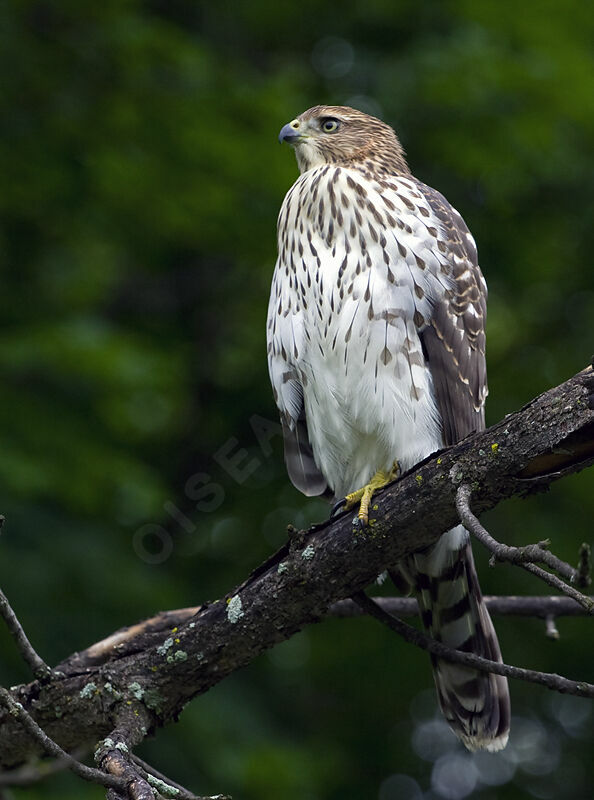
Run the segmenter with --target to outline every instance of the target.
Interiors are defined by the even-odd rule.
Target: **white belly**
[[[305,379],[304,398],[309,436],[316,462],[338,498],[366,484],[376,471],[390,469],[396,459],[404,471],[442,446],[441,431],[428,370],[424,370],[421,377],[413,367],[414,381],[405,355],[398,355],[387,365],[383,363],[364,331],[359,340],[345,353],[345,347],[338,348],[328,357],[313,348],[301,365]],[[368,349],[367,364],[362,363],[366,345]]]

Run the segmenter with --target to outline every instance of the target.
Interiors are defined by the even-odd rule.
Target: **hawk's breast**
[[[303,173],[286,196],[278,220],[279,256],[275,272],[269,315],[269,355],[271,374],[281,409],[290,411],[291,398],[282,385],[288,369],[300,384],[309,437],[317,465],[337,496],[364,484],[377,469],[390,467],[395,458],[406,468],[442,445],[441,427],[431,375],[424,358],[420,334],[430,322],[434,306],[453,290],[452,266],[446,255],[446,233],[414,178],[395,177],[380,181],[367,178],[357,170],[326,166]]]

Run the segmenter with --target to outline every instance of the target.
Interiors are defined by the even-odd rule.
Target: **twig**
[[[70,766],[69,761],[59,758],[49,761],[41,761],[37,764],[28,764],[20,768],[4,772],[0,772],[0,787],[6,786],[19,787],[30,786],[69,768]],[[71,753],[71,757],[78,761],[89,751],[89,747],[81,747]]]
[[[594,685],[584,682],[576,682],[555,674],[535,671],[495,662],[473,654],[455,650],[433,639],[399,619],[388,614],[363,592],[359,592],[353,595],[353,599],[368,615],[372,616],[400,635],[408,642],[440,658],[455,663],[459,663],[483,671],[542,685],[551,690],[583,697],[594,698]]]
[[[24,661],[30,668],[36,678],[42,681],[49,679],[53,674],[51,669],[36,652],[27,637],[23,629],[5,594],[0,589],[0,614],[3,618],[10,632]],[[5,522],[4,516],[0,515],[0,530]]]
[[[175,795],[176,800],[232,800],[228,795],[220,795],[204,797],[195,795],[178,783],[167,777],[152,766],[134,754],[132,754],[131,759],[146,780],[158,791],[168,797]],[[168,793],[166,787],[171,787],[174,791]]]
[[[535,617],[546,620],[550,615],[554,618],[565,616],[582,616],[587,614],[586,610],[574,600],[565,596],[552,595],[550,596],[487,596],[483,598],[490,613],[498,615],[513,615],[531,617]],[[373,601],[388,613],[404,617],[413,617],[419,615],[417,599],[404,597],[373,597]],[[332,604],[328,609],[327,616],[344,618],[363,615],[361,608],[350,599],[345,599]],[[594,597],[589,598],[594,602]]]
[[[178,791],[175,796],[180,800],[196,800],[195,796],[182,786],[158,771],[152,766],[133,753],[130,758],[146,780],[150,781],[151,776],[160,782]]]
[[[193,794],[178,783],[167,777],[135,755],[130,753],[131,759],[137,767],[141,777],[145,779],[150,786],[162,796],[167,798],[174,797],[178,800],[231,800],[229,796],[221,795],[204,797]],[[19,769],[0,774],[0,787],[29,786],[39,782],[61,771],[71,768],[70,759],[57,758],[50,762],[42,763],[36,766],[27,765]],[[88,751],[87,747],[78,750],[70,756],[76,760]],[[121,797],[120,791],[116,791],[115,797]],[[117,743],[113,741],[114,747],[117,748]],[[124,756],[120,751],[119,755]]]
[[[65,751],[45,733],[20,703],[16,701],[5,688],[0,687],[0,700],[6,708],[11,716],[15,717],[25,729],[43,748],[46,753],[67,762],[69,769],[80,777],[87,781],[120,790],[126,790],[126,783],[120,779],[104,773],[99,770],[88,767],[77,760]]]
[[[40,680],[48,680],[53,674],[51,669],[36,652],[29,641],[8,600],[4,593],[0,589],[0,613],[4,620],[14,640],[23,659],[33,672],[34,676]]]
[[[538,577],[552,587],[572,598],[581,605],[586,610],[588,614],[594,614],[594,602],[588,597],[545,570],[531,563],[520,563],[519,566]]]
[[[562,561],[541,546],[546,543],[535,544],[519,548],[505,545],[496,541],[481,524],[470,508],[471,489],[468,485],[464,484],[458,488],[456,495],[456,507],[461,520],[465,526],[486,548],[492,552],[495,559],[516,564],[535,575],[554,588],[572,598],[586,609],[589,614],[594,614],[594,601],[555,576],[540,567],[536,566],[533,562],[542,562],[566,577],[570,580],[574,580],[577,576],[577,571],[569,565]]]
[[[456,497],[456,506],[462,521],[471,531],[493,554],[496,560],[509,561],[516,564],[540,562],[545,564],[569,581],[574,582],[577,576],[577,570],[551,553],[547,548],[551,542],[545,541],[520,547],[513,547],[499,542],[490,535],[472,512],[470,505],[472,494],[470,486],[464,484],[459,487]]]

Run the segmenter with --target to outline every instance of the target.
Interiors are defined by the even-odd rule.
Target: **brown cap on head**
[[[390,174],[409,174],[402,147],[393,129],[381,120],[352,108],[344,106],[316,106],[307,110],[282,128],[278,139],[294,146],[299,166],[302,172],[324,164],[358,167],[383,175]]]

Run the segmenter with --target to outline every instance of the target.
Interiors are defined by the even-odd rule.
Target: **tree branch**
[[[194,616],[167,632],[140,627],[136,636],[113,637],[110,644],[71,656],[59,666],[64,676],[55,675],[43,685],[37,681],[15,688],[10,696],[29,711],[50,738],[69,751],[84,742],[97,741],[119,727],[124,712],[139,720],[130,745],[134,746],[149,732],[176,719],[186,703],[256,657],[261,652],[324,617],[331,605],[364,589],[381,572],[408,555],[434,543],[442,532],[457,524],[456,491],[461,484],[472,486],[474,510],[479,514],[507,498],[537,491],[566,475],[584,468],[594,461],[594,381],[590,367],[486,431],[481,432],[425,460],[375,497],[376,518],[365,532],[353,526],[353,513],[345,513],[326,523],[293,536],[289,542],[222,599],[201,607]],[[19,720],[6,711],[0,717],[0,766],[15,766],[44,749],[42,743],[28,734]]]
[[[470,486],[464,484],[459,487],[456,496],[456,506],[462,522],[473,535],[486,547],[491,551],[495,560],[506,561],[516,564],[520,564],[542,562],[571,582],[577,579],[577,570],[561,560],[546,549],[551,543],[547,541],[518,547],[513,547],[499,542],[492,537],[471,511],[470,504],[472,494]]]
[[[55,774],[69,769],[70,761],[60,758],[55,758],[52,760],[41,760],[37,763],[28,763],[17,769],[7,771],[0,773],[0,787],[24,787],[38,783]],[[77,761],[80,761],[83,757],[87,755],[90,749],[89,747],[82,747],[69,755]]]
[[[400,635],[408,642],[442,659],[472,667],[480,671],[493,673],[508,677],[542,685],[551,690],[594,699],[594,684],[572,681],[556,674],[539,672],[495,662],[473,654],[453,649],[431,638],[421,631],[388,614],[363,592],[357,592],[352,599],[359,605],[365,613],[373,617]]]
[[[553,595],[551,596],[484,596],[484,600],[491,615],[536,617],[544,620],[567,616],[584,616],[590,613],[571,598]],[[387,613],[401,617],[417,617],[419,612],[416,599],[405,597],[372,597],[373,602]],[[348,618],[363,615],[362,609],[350,598],[335,602],[328,610],[328,616],[342,618]]]
[[[174,796],[176,800],[231,800],[231,798],[225,795],[219,795],[207,797],[200,797],[191,793],[184,787],[164,775],[135,755],[130,757],[143,776],[153,788],[160,792],[164,797]]]
[[[493,555],[493,559],[507,562],[517,565],[538,577],[546,583],[577,602],[590,614],[594,613],[594,601],[555,576],[532,563],[536,561],[544,563],[571,580],[577,580],[578,572],[544,548],[549,542],[543,542],[522,547],[510,547],[495,540],[482,525],[470,509],[471,490],[469,486],[465,484],[459,487],[456,494],[456,506],[462,522],[465,526]]]
[[[16,702],[8,691],[0,686],[0,700],[10,715],[16,719],[33,740],[37,742],[46,754],[56,757],[66,764],[70,770],[85,780],[119,790],[125,790],[126,786],[125,782],[120,779],[112,777],[100,771],[86,766],[60,748],[39,726],[32,717],[23,707],[20,703]]]

